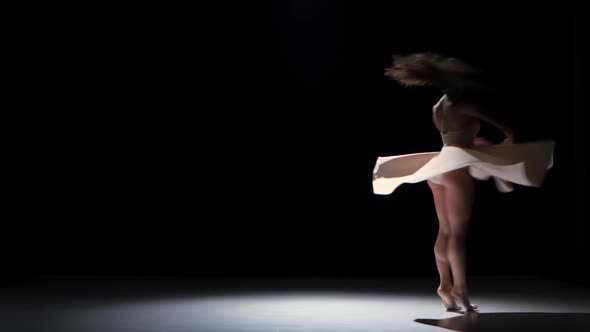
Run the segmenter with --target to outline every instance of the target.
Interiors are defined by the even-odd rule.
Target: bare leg
[[[463,168],[443,174],[443,183],[445,187],[446,198],[445,200],[450,228],[450,232],[448,248],[448,257],[453,278],[453,282],[452,295],[460,299],[466,308],[470,310],[477,308],[476,304],[471,304],[469,298],[467,287],[466,274],[466,240],[468,229],[474,198],[474,180],[469,174],[467,168]]]
[[[428,180],[428,184],[432,191],[437,215],[439,222],[439,229],[437,238],[435,243],[434,250],[435,259],[440,278],[440,285],[437,290],[437,294],[441,297],[446,308],[450,310],[457,310],[462,309],[456,303],[452,294],[453,284],[450,266],[447,256],[450,228],[446,210],[445,195],[445,187]]]

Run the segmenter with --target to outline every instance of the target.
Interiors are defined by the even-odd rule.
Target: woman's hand
[[[494,144],[490,141],[484,138],[475,138],[474,141],[474,146],[486,146]]]

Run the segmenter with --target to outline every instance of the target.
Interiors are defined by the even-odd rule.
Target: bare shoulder
[[[437,112],[439,113],[443,111],[443,109],[447,109],[451,101],[447,98],[447,95],[445,94],[439,99],[437,103],[432,106],[432,112],[436,113]]]

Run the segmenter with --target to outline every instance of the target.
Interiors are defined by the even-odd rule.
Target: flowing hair
[[[393,62],[391,66],[385,70],[385,75],[405,86],[435,86],[446,92],[451,100],[456,100],[467,99],[471,96],[494,91],[482,82],[481,71],[474,67],[456,58],[430,52],[421,52],[405,55],[393,55]]]

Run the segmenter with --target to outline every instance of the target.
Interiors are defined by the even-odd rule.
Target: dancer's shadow
[[[471,332],[494,331],[544,331],[577,332],[586,332],[590,331],[590,313],[556,313],[534,312],[502,313],[487,313],[467,312],[463,315],[449,318],[439,319],[415,319],[414,321],[420,323],[445,328],[454,331]]]

